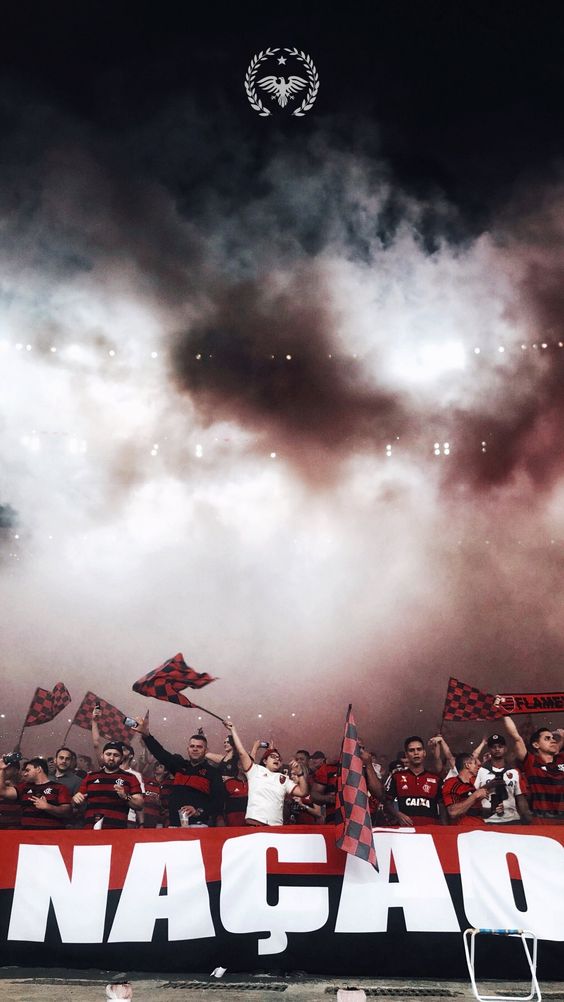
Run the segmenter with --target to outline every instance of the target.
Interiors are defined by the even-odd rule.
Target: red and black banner
[[[451,677],[449,680],[442,719],[455,721],[478,720],[495,720],[514,714],[564,712],[564,692],[512,694],[503,694],[495,695],[487,693]]]
[[[63,682],[57,682],[51,691],[38,687],[35,691],[23,727],[35,726],[53,720],[71,701],[70,695]]]
[[[87,730],[91,730],[93,710],[98,704],[100,708],[100,715],[97,719],[99,729],[101,734],[111,740],[129,742],[131,738],[131,731],[123,724],[124,714],[116,707],[89,690],[83,699],[73,719],[73,724]]]
[[[461,934],[465,928],[527,929],[539,936],[538,978],[561,981],[564,971],[564,925],[562,921],[564,826],[509,826],[493,831],[480,824],[373,832],[379,869],[336,848],[334,829],[326,826],[267,829],[175,829],[118,831],[0,832],[0,964],[208,973],[219,965],[233,972],[274,970],[390,977],[461,979],[467,977]],[[481,937],[478,977],[525,981],[528,971],[519,942],[498,936]]]

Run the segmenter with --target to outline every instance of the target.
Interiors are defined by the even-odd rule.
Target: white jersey
[[[522,794],[519,770],[513,769],[497,770],[493,771],[486,767],[481,767],[478,771],[475,784],[476,789],[485,786],[487,782],[497,777],[503,776],[507,792],[507,798],[503,802],[504,813],[500,815],[495,813],[484,819],[488,823],[519,823],[520,817],[516,804],[515,796]],[[488,797],[481,800],[481,806],[486,810],[491,809],[491,801]]]
[[[283,773],[272,772],[263,766],[254,762],[246,774],[249,787],[246,818],[268,825],[279,826],[283,824],[283,808],[285,797],[291,794],[297,788],[295,782]]]

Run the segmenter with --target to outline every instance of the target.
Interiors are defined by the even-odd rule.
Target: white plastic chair
[[[505,929],[469,928],[464,931],[463,940],[467,964],[474,996],[480,1002],[529,1002],[534,998],[539,1002],[541,1002],[541,993],[536,974],[537,958],[537,936],[530,931],[519,929]],[[482,934],[517,938],[521,940],[531,975],[531,984],[529,994],[525,995],[483,995],[478,990],[475,974],[475,941],[477,936]],[[527,943],[527,938],[532,939],[532,954]]]

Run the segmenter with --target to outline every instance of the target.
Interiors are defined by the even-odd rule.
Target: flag
[[[89,731],[92,723],[92,713],[97,703],[100,707],[100,715],[97,720],[100,733],[111,740],[129,743],[131,738],[131,730],[123,724],[124,714],[117,708],[89,690],[83,699],[71,723]]]
[[[35,726],[53,720],[65,707],[71,700],[70,694],[62,682],[57,682],[52,691],[38,687],[35,691],[25,720],[24,727]]]
[[[493,720],[505,716],[498,697],[461,682],[451,676],[449,680],[443,713],[443,719],[460,721],[467,720]]]
[[[476,688],[461,682],[451,676],[449,680],[443,715],[443,719],[456,721],[482,719],[487,720],[499,719],[510,714],[522,714],[556,712],[564,712],[564,692],[521,693],[494,695],[483,692]]]
[[[338,776],[336,806],[336,843],[339,848],[376,866],[376,856],[373,839],[372,826],[368,805],[369,797],[360,751],[360,745],[351,706],[349,706],[345,727]]]
[[[134,691],[146,696],[178,704],[188,708],[194,705],[181,691],[186,688],[199,689],[214,681],[214,677],[206,673],[198,673],[186,664],[182,654],[178,653],[175,657],[167,661],[135,682],[132,687]]]

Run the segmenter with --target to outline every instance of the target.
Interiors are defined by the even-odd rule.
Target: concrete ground
[[[443,1002],[447,999],[469,1002],[474,998],[469,983],[401,980],[386,980],[380,983],[377,978],[324,978],[296,977],[287,979],[262,975],[231,975],[227,973],[220,981],[206,975],[168,976],[129,975],[135,1002],[242,1002],[266,1002],[282,999],[286,1002],[330,1002],[335,999],[339,988],[364,990],[367,998],[392,999],[396,1002],[414,1002],[417,998],[430,1002]],[[28,970],[3,968],[0,972],[0,1002],[102,1002],[106,997],[105,987],[111,976],[106,972],[92,971]],[[488,982],[481,989],[489,995],[504,994],[527,996],[529,985]],[[541,984],[542,998],[548,1000],[564,1000],[564,982]]]

